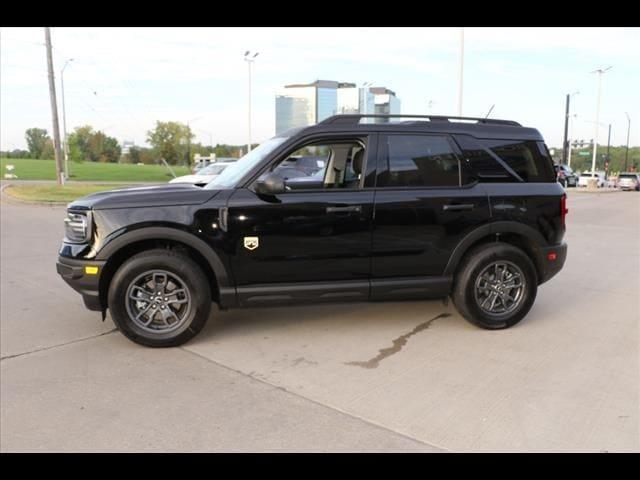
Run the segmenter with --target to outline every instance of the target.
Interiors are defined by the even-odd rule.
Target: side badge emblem
[[[244,247],[249,250],[255,250],[259,245],[259,238],[257,237],[244,237]]]

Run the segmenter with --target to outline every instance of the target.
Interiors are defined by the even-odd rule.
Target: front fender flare
[[[114,238],[105,244],[96,255],[96,260],[108,261],[114,254],[126,246],[139,241],[158,240],[167,240],[182,243],[196,250],[208,263],[215,276],[219,292],[221,307],[236,305],[236,290],[227,269],[217,253],[206,242],[194,235],[179,229],[167,227],[143,227],[122,234]]]

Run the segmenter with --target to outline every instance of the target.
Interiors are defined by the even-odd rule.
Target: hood
[[[220,191],[216,190],[207,190],[188,183],[174,183],[148,186],[127,188],[94,193],[76,200],[68,205],[69,208],[98,210],[116,208],[129,208],[163,206],[194,205],[203,203],[214,197]]]

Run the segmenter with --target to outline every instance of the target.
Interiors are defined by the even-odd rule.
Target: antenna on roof
[[[493,104],[484,118],[487,119],[489,115],[493,109],[495,105],[496,104]]]

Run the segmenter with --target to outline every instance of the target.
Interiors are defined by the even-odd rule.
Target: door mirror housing
[[[286,191],[285,179],[281,175],[276,172],[271,172],[263,178],[258,179],[256,183],[256,193],[264,195],[275,195],[283,193]]]

